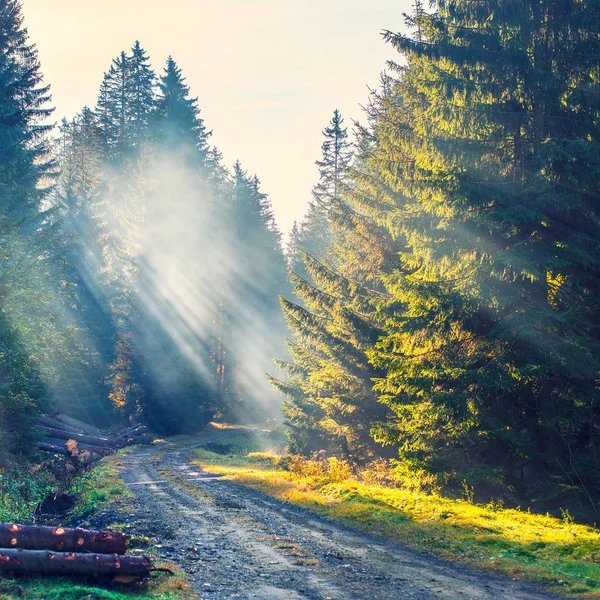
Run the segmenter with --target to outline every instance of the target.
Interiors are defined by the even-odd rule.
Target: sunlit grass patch
[[[422,552],[434,553],[455,561],[491,570],[520,579],[544,583],[556,593],[582,598],[600,598],[600,532],[597,528],[576,524],[567,516],[562,519],[494,505],[477,505],[467,501],[364,482],[347,472],[345,466],[338,461],[330,467],[325,464],[300,466],[295,473],[281,468],[277,464],[286,464],[286,458],[263,452],[251,452],[245,455],[217,453],[204,448],[193,451],[193,460],[209,472],[218,472],[235,481],[354,527],[398,541]]]

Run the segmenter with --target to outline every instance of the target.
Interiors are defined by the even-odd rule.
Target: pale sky
[[[366,103],[369,87],[376,87],[387,59],[398,59],[398,55],[380,39],[381,29],[403,30],[403,12],[409,11],[411,0],[35,0],[22,0],[25,22],[32,42],[37,44],[46,84],[51,83],[56,120],[74,115],[84,104],[94,106],[102,76],[115,56],[139,39],[159,73],[170,54],[182,69],[193,95],[197,96],[207,128],[214,130],[211,142],[220,148],[228,165],[239,159],[245,169],[261,178],[263,191],[270,195],[279,227],[287,233],[295,220],[301,220],[319,174],[314,163],[320,156],[321,134],[336,107],[342,112],[350,131],[353,119],[363,120],[360,105]]]

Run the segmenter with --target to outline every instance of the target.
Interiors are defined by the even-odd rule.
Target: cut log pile
[[[110,577],[122,581],[128,581],[149,577],[151,566],[146,556],[126,556],[127,540],[125,535],[119,532],[95,531],[57,527],[32,526],[13,524],[0,524],[0,571],[8,571],[22,573],[81,575],[96,577]]]
[[[41,450],[65,456],[74,463],[74,466],[89,466],[104,456],[111,454],[120,448],[132,444],[151,443],[153,438],[146,433],[147,429],[144,425],[135,425],[125,428],[110,435],[97,428],[66,415],[59,414],[52,417],[46,415],[39,418],[37,429],[45,435],[44,439],[37,443],[37,447]]]

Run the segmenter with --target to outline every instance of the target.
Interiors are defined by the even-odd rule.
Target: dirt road
[[[189,462],[187,456],[191,448],[227,437],[222,434],[207,434],[166,446],[140,449],[124,457],[124,479],[136,498],[135,521],[143,523],[146,534],[161,541],[157,546],[162,556],[179,564],[195,583],[199,598],[215,600],[234,598],[269,600],[414,600],[439,599],[550,600],[550,596],[542,594],[532,586],[491,576],[447,563],[338,525],[295,507],[201,471]]]

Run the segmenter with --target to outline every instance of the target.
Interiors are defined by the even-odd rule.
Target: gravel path
[[[188,461],[189,449],[225,438],[228,434],[205,434],[176,444],[141,449],[123,457],[124,469],[123,478],[136,498],[135,521],[144,523],[145,533],[161,541],[157,546],[162,556],[180,565],[192,580],[198,592],[198,598],[216,600],[231,598],[270,600],[460,600],[477,599],[512,600],[550,600],[551,596],[540,593],[534,586],[499,578],[445,562],[333,523],[306,511],[202,471]]]

